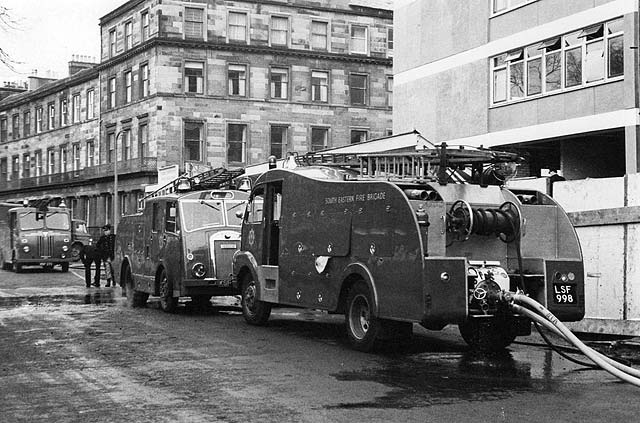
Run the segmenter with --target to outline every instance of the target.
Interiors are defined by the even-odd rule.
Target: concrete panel
[[[593,88],[594,94],[594,110],[595,114],[605,113],[622,109],[621,102],[627,97],[633,97],[625,94],[625,89],[624,80],[597,86]]]
[[[619,225],[614,226],[576,228],[583,249],[585,272],[585,306],[586,312],[585,317],[594,318],[623,319],[624,285],[624,228]]]
[[[557,101],[561,99],[564,107],[562,119],[568,119],[586,116],[594,114],[594,103],[595,93],[593,89],[579,89],[574,91],[568,92],[563,95],[551,97],[552,101]]]
[[[568,212],[591,210],[620,207],[624,207],[624,177],[614,178],[590,179],[556,182],[554,185],[554,197],[563,208]]]
[[[626,273],[627,295],[627,319],[640,319],[640,224],[632,224],[627,226],[627,262]]]
[[[640,173],[636,173],[627,175],[628,180],[627,181],[627,206],[640,206]]]
[[[489,110],[489,131],[493,132],[534,125],[538,124],[538,101],[525,101],[504,106],[493,108]]]

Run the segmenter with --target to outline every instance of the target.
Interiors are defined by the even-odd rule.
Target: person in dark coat
[[[96,248],[101,259],[105,266],[106,282],[106,287],[110,287],[112,279],[112,270],[111,263],[114,258],[115,242],[115,235],[111,233],[111,225],[107,224],[102,227],[103,233],[96,244]],[[96,274],[96,278],[99,287],[100,267],[98,267]]]
[[[96,272],[94,281],[94,285],[99,287],[100,283],[100,274],[101,258],[99,253],[94,245],[84,245],[80,252],[79,256],[84,266],[85,270],[85,281],[87,289],[91,286],[91,270],[92,264],[95,264]]]

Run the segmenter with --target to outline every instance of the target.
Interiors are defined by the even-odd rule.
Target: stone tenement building
[[[389,1],[296,1],[130,0],[100,19],[101,57],[98,64],[70,62],[70,77],[49,82],[31,78],[30,90],[9,96],[0,101],[0,200],[15,200],[53,195],[64,199],[76,218],[86,219],[91,228],[113,220],[114,162],[117,166],[119,214],[133,212],[147,185],[157,183],[158,170],[177,165],[181,173],[202,166],[243,166],[264,162],[271,155],[281,157],[289,151],[303,152],[353,143],[391,133],[393,28],[391,6]]]

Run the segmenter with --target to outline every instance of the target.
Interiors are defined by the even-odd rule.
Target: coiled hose
[[[543,305],[521,293],[507,293],[504,298],[510,303],[512,310],[516,313],[527,317],[562,337],[568,342],[572,344],[599,367],[616,377],[630,384],[640,387],[640,370],[622,364],[594,350],[586,345],[581,341],[561,322],[547,309]]]

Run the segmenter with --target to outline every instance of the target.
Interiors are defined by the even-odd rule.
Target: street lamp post
[[[118,194],[118,171],[117,167],[118,155],[118,139],[124,132],[124,130],[120,130],[116,135],[114,139],[114,156],[113,160],[114,166],[114,185],[113,208],[113,234],[117,234],[118,218],[119,209]]]

